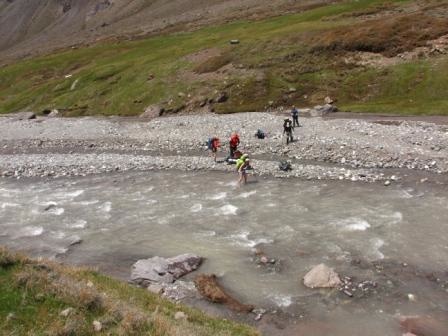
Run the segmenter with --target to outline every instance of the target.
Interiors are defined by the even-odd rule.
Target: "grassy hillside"
[[[159,336],[180,335],[186,336],[215,335],[229,336],[234,335],[243,336],[258,335],[257,332],[248,327],[227,321],[211,318],[200,312],[180,305],[173,304],[154,295],[143,289],[137,288],[88,270],[69,267],[45,261],[35,261],[0,248],[0,327],[2,335],[149,335]],[[187,315],[187,319],[175,319],[174,314],[180,310]],[[101,332],[94,332],[93,321],[99,321],[102,325]],[[72,309],[66,316],[60,313],[68,308]]]
[[[363,66],[345,62],[346,58],[354,53],[370,51],[386,57],[393,57],[400,53],[424,45],[427,41],[448,33],[448,18],[438,15],[448,9],[444,1],[408,1],[358,0],[324,6],[299,13],[251,22],[241,21],[203,29],[194,32],[166,35],[143,40],[102,43],[86,48],[70,50],[47,56],[22,61],[0,69],[0,113],[28,110],[62,109],[65,115],[139,115],[147,105],[159,104],[169,113],[200,108],[205,100],[213,99],[221,92],[226,92],[230,98],[226,102],[211,105],[215,111],[223,113],[262,110],[269,104],[276,106],[295,104],[305,106],[320,103],[325,96],[329,95],[337,99],[339,107],[346,110],[410,114],[448,114],[448,98],[448,57],[444,55],[403,62],[385,67]],[[229,45],[230,39],[239,39],[240,45]],[[209,52],[209,57],[200,56]]]

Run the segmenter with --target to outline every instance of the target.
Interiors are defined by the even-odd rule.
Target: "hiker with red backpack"
[[[211,156],[215,157],[214,158],[214,162],[218,161],[217,160],[217,151],[220,146],[221,146],[219,138],[215,137],[211,137],[207,142],[207,146],[208,148],[211,152]]]
[[[235,153],[237,150],[240,143],[240,140],[238,135],[235,131],[234,133],[232,133],[229,143],[230,152],[229,159],[235,159]]]

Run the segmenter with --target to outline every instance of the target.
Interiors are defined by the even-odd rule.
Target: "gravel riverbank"
[[[148,121],[118,118],[87,118],[69,119],[44,117],[31,120],[18,120],[13,116],[0,118],[0,172],[1,176],[24,177],[84,175],[114,171],[168,169],[232,171],[233,167],[223,163],[214,163],[206,153],[205,142],[211,136],[218,136],[225,146],[219,156],[227,156],[227,140],[233,130],[239,132],[241,139],[241,150],[252,154],[257,174],[284,177],[297,177],[309,179],[332,179],[369,182],[399,179],[411,172],[426,172],[440,175],[448,173],[448,126],[416,121],[384,121],[378,120],[301,118],[301,127],[295,130],[296,142],[286,145],[282,136],[282,125],[284,117],[267,113],[246,113],[227,115],[197,115],[161,118]],[[278,171],[278,162],[281,158],[293,162],[293,170],[286,173]],[[257,129],[262,129],[267,135],[267,139],[259,140],[254,135]]]

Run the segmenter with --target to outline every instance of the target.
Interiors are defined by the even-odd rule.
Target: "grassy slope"
[[[289,104],[308,105],[319,102],[327,94],[338,97],[340,107],[358,111],[428,114],[447,114],[448,80],[443,76],[448,66],[447,58],[396,66],[386,71],[347,68],[336,62],[332,53],[310,54],[307,35],[351,24],[354,18],[342,14],[368,9],[385,2],[380,0],[360,0],[331,5],[304,12],[253,22],[238,22],[199,30],[195,32],[156,37],[144,40],[115,43],[107,43],[20,62],[0,69],[0,113],[29,109],[39,110],[55,108],[71,109],[68,115],[105,114],[135,115],[141,113],[146,105],[162,102],[165,108],[175,108],[186,103],[188,98],[178,96],[179,92],[189,93],[194,97],[199,90],[212,97],[215,90],[226,90],[232,92],[229,102],[215,106],[218,112],[261,110],[272,100],[277,105]],[[211,80],[205,84],[195,81],[186,81],[178,74],[199,66],[187,61],[184,56],[208,48],[218,48],[237,64],[263,72],[264,78],[260,80],[250,77],[230,77],[225,85],[222,80]],[[238,38],[242,43],[236,47],[229,47],[228,40]],[[297,88],[294,95],[285,95],[290,87]],[[398,6],[409,1],[388,1]],[[375,86],[377,78],[381,78],[381,86]],[[148,81],[150,75],[155,77]]]
[[[254,336],[259,334],[249,327],[223,320],[211,318],[198,311],[166,301],[146,291],[88,270],[68,267],[49,262],[38,262],[13,254],[0,248],[0,329],[2,335],[150,335],[177,335],[190,336],[223,335]],[[101,333],[94,332],[92,324],[94,320],[102,321],[103,329]],[[177,311],[185,312],[189,318],[185,321],[173,319]],[[68,307],[75,309],[68,317],[63,317],[59,313]],[[90,281],[92,285],[86,285]]]

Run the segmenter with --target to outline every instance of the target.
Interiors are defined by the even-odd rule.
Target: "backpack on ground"
[[[264,132],[260,129],[258,129],[255,135],[258,139],[264,139],[266,136]]]
[[[280,161],[279,165],[279,169],[286,172],[292,170],[292,167],[290,162],[286,161]]]

